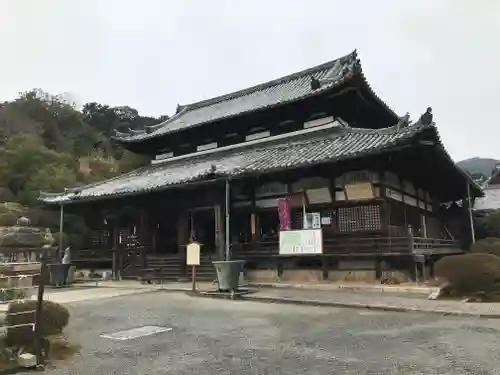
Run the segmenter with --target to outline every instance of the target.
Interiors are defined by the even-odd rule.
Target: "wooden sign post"
[[[192,242],[187,245],[187,251],[186,262],[187,266],[192,266],[192,291],[195,292],[196,290],[196,266],[200,266],[200,253],[201,245],[196,242]]]

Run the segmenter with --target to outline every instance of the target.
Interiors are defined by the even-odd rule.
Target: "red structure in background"
[[[284,231],[291,230],[291,221],[290,202],[288,198],[282,198],[278,199],[278,212],[280,223],[280,231]]]

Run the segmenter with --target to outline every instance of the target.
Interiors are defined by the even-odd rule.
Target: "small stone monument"
[[[13,262],[36,262],[40,251],[45,245],[50,244],[51,236],[47,236],[47,230],[38,228],[31,226],[31,220],[26,217],[20,217],[17,221],[16,225],[0,227],[0,250],[3,254],[10,253],[10,254],[7,260],[4,256],[4,261]]]

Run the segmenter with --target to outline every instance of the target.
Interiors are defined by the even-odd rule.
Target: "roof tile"
[[[153,126],[139,134],[130,134],[120,133],[116,138],[123,142],[140,141],[211,122],[269,107],[300,99],[324,91],[342,83],[344,79],[353,73],[359,63],[356,50],[348,55],[321,65],[275,80],[246,89],[211,99],[183,106],[180,112],[164,122]],[[322,82],[321,89],[311,90],[311,76]]]
[[[75,191],[64,194],[42,194],[39,199],[46,203],[58,203],[67,201],[147,192],[164,188],[173,185],[188,183],[210,177],[215,166],[215,177],[235,177],[247,174],[267,172],[274,170],[293,168],[314,164],[336,161],[380,152],[407,142],[416,135],[429,128],[429,126],[414,125],[398,130],[394,128],[378,130],[356,129],[346,128],[306,137],[302,136],[275,143],[256,145],[224,151],[222,150],[203,155],[196,155],[180,160],[166,161],[160,164],[148,166],[108,180],[79,188]]]

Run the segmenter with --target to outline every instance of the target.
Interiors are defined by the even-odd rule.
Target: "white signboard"
[[[305,217],[304,218],[303,229],[317,229],[321,228],[321,217],[320,213],[306,213]]]
[[[191,266],[195,266],[200,265],[200,244],[196,242],[192,242],[187,245],[186,264]]]
[[[308,230],[303,230],[281,231],[280,234],[279,255],[301,255],[322,254],[322,229],[310,229]]]

